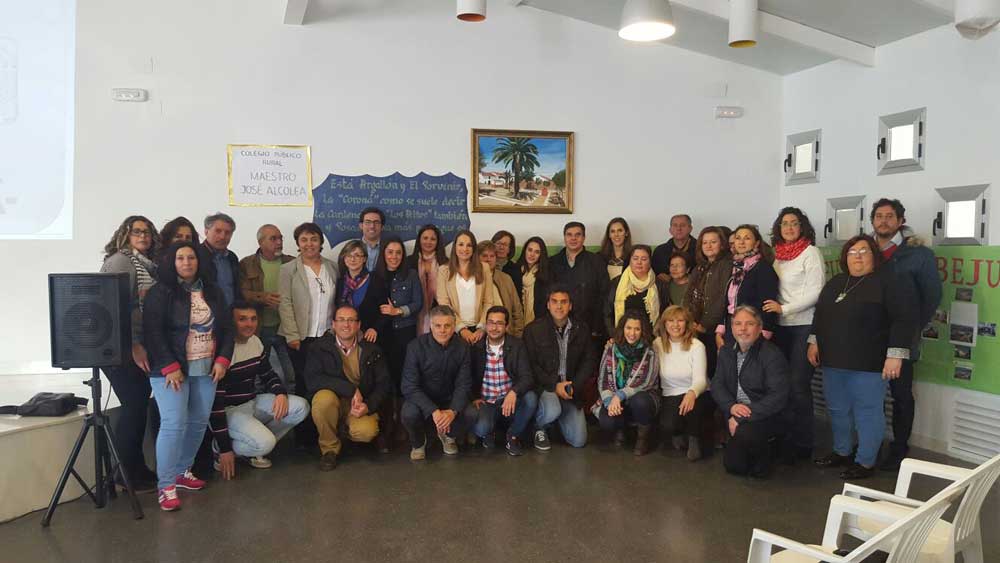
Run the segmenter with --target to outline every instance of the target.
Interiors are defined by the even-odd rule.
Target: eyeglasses
[[[325,288],[325,286],[322,280],[322,279],[317,276],[315,280],[318,285],[320,294],[324,294],[326,293]]]
[[[871,250],[866,248],[862,248],[860,249],[854,249],[848,250],[847,255],[849,256],[862,257],[872,252]]]
[[[382,225],[382,221],[378,220],[365,220],[361,223],[367,227],[378,226]]]
[[[486,323],[487,326],[506,326],[507,323],[504,321],[499,321],[487,320]]]
[[[130,232],[131,236],[142,237],[146,237],[151,236],[151,231],[143,229],[139,229],[133,228]]]
[[[350,259],[363,260],[367,259],[365,255],[360,253],[352,253],[345,256],[345,259]]]
[[[359,319],[355,318],[346,318],[338,317],[334,319],[336,322],[347,323],[355,323],[359,322]]]

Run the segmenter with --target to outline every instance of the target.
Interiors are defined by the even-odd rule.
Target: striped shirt
[[[221,452],[225,453],[231,451],[231,443],[226,416],[226,407],[237,406],[252,400],[257,396],[257,382],[260,381],[263,392],[277,395],[288,394],[277,374],[273,371],[265,354],[263,344],[257,336],[253,335],[244,344],[236,340],[231,364],[225,377],[218,382],[209,423],[210,428]]]

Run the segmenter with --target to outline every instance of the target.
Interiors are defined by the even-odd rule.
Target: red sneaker
[[[159,495],[158,500],[161,510],[166,511],[173,511],[180,508],[181,504],[177,494],[175,486],[170,486],[159,490]]]
[[[196,491],[203,489],[206,485],[206,481],[196,478],[189,470],[184,473],[176,477],[176,486],[183,489]]]

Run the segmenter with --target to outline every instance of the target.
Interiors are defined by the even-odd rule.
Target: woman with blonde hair
[[[486,313],[494,304],[491,271],[481,263],[474,234],[467,230],[461,230],[456,235],[448,264],[439,267],[436,289],[438,304],[450,306],[457,315],[456,331],[470,346],[483,338],[485,331]]]
[[[652,346],[658,358],[661,395],[663,399],[660,422],[664,437],[668,435],[675,450],[687,450],[688,460],[695,461],[702,457],[699,439],[700,433],[700,422],[707,404],[708,395],[704,393],[708,387],[706,347],[696,336],[694,319],[690,311],[682,306],[671,305],[662,314],[655,330],[657,337]]]

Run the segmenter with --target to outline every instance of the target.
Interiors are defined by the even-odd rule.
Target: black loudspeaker
[[[77,274],[49,274],[50,337],[52,365],[59,368],[96,367],[111,367],[124,365],[131,356],[131,321],[129,277],[127,273],[81,273]]]

